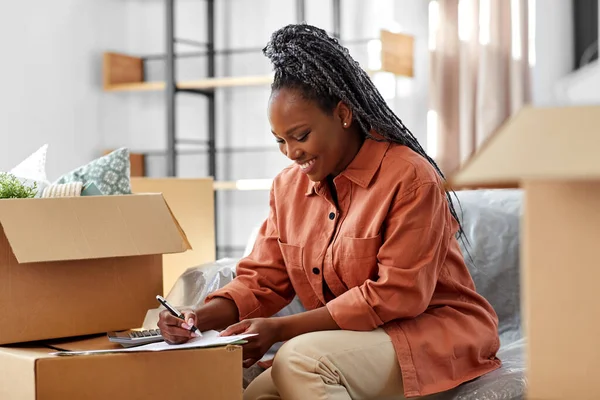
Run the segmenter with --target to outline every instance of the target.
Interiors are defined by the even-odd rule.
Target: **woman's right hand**
[[[189,330],[191,326],[197,326],[197,314],[192,310],[182,310],[181,311],[185,318],[185,320],[173,316],[167,309],[160,312],[158,325],[162,336],[167,343],[174,344],[181,344],[186,342],[193,338],[198,336],[196,333]]]
[[[233,301],[225,298],[216,298],[202,305],[195,310],[188,309],[181,311],[186,320],[182,320],[172,315],[166,310],[161,311],[159,318],[158,326],[165,341],[171,344],[179,344],[184,343],[197,336],[188,329],[194,324],[202,333],[208,330],[223,329],[239,321],[238,311],[237,307]]]

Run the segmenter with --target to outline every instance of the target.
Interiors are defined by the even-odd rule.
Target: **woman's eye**
[[[283,144],[284,142],[284,140],[282,139],[278,139],[280,138],[276,139],[276,142],[279,144]]]
[[[308,132],[298,138],[297,140],[300,142],[302,142],[306,141],[310,133],[311,132]]]

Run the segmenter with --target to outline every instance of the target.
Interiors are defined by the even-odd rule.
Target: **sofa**
[[[522,211],[522,191],[517,189],[494,189],[490,190],[468,190],[456,192],[457,208],[466,236],[466,240],[459,240],[464,256],[478,292],[490,302],[498,314],[501,347],[498,355],[504,365],[499,369],[447,392],[426,397],[431,400],[451,400],[524,399],[526,386],[524,349],[526,343],[521,326],[519,262],[519,243],[520,219]],[[237,259],[222,259],[212,264],[189,269],[180,278],[168,296],[172,303],[191,306],[202,303],[207,294],[221,287],[234,278]],[[297,298],[276,315],[289,315],[305,310]],[[245,386],[263,370],[258,364],[244,372]],[[272,359],[281,344],[275,344],[262,360]],[[245,254],[251,250],[257,229],[249,239]]]
[[[525,398],[526,383],[525,372],[525,349],[526,341],[522,330],[520,300],[520,220],[522,213],[523,191],[516,189],[458,191],[456,194],[460,204],[459,215],[469,243],[460,240],[461,247],[478,292],[491,303],[499,317],[499,332],[501,347],[498,356],[503,364],[501,368],[455,389],[438,395],[428,396],[429,400],[477,400],[500,399],[513,400]]]

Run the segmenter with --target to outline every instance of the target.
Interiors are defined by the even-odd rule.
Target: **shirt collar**
[[[340,175],[345,177],[356,184],[364,188],[368,187],[379,168],[386,152],[390,146],[390,142],[383,142],[367,138],[363,143],[357,154],[348,166]],[[314,182],[309,180],[306,196],[312,195],[322,187],[325,182]],[[377,134],[372,136],[378,137]]]

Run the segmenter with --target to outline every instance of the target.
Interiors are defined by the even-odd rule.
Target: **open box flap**
[[[450,180],[452,186],[515,185],[524,180],[569,180],[600,179],[600,106],[557,107],[539,108],[529,106],[524,108],[502,125],[499,129],[480,149]]]
[[[96,196],[64,198],[25,199],[12,199],[0,200],[0,223],[16,258],[21,263],[90,259],[112,257],[175,253],[183,252],[191,248],[183,231],[169,209],[162,195],[158,194],[142,195]]]

